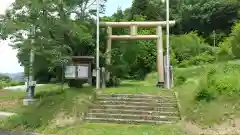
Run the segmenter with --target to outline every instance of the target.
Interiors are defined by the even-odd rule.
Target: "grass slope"
[[[2,120],[0,123],[0,129],[5,130],[30,131],[48,134],[78,135],[130,135],[128,134],[135,135],[184,135],[184,134],[180,125],[147,125],[107,124],[102,124],[86,123],[82,120],[84,112],[87,112],[88,106],[94,98],[94,92],[92,88],[72,89],[66,88],[63,90],[61,90],[59,85],[48,85],[40,88],[37,91],[36,98],[39,100],[34,104],[17,110],[19,115],[6,120]],[[122,87],[106,89],[105,92],[108,93],[121,93],[136,94],[134,93],[163,94],[159,89],[155,89],[154,85],[150,86],[148,85],[144,86],[142,81],[139,83],[135,81],[125,81]],[[16,98],[22,99],[24,94],[16,94]]]
[[[25,130],[37,131],[41,132],[45,130],[52,130],[71,124],[81,121],[85,111],[88,109],[88,105],[91,101],[94,95],[94,92],[92,88],[76,89],[72,89],[66,88],[61,90],[60,86],[56,85],[47,85],[49,86],[44,86],[37,90],[36,97],[37,101],[35,104],[28,106],[23,106],[17,111],[18,115],[10,118],[1,123],[0,124],[0,128],[10,130],[8,129],[19,130]],[[22,98],[21,96],[18,97]]]
[[[175,75],[177,83],[179,83],[174,89],[178,91],[181,104],[182,108],[181,110],[186,120],[199,124],[203,126],[208,125],[221,124],[219,123],[227,122],[231,120],[239,117],[240,111],[240,80],[238,79],[240,76],[240,68],[239,64],[231,63],[219,63],[219,64],[182,69],[175,69]],[[185,82],[183,84],[181,78],[185,78]]]

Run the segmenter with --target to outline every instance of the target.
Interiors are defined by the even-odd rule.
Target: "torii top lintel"
[[[145,27],[151,27],[162,26],[166,26],[167,22],[165,21],[155,21],[149,22],[145,21],[147,22],[141,21],[143,22],[100,22],[100,26],[104,26],[115,27],[127,27],[132,26],[136,25],[134,26]],[[174,24],[177,22],[173,21],[169,21],[170,26],[176,25]]]

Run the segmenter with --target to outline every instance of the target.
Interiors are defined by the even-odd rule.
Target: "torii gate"
[[[108,38],[107,42],[106,57],[106,65],[110,65],[111,63],[111,50],[112,40],[157,40],[157,61],[158,81],[158,86],[164,86],[165,79],[164,76],[164,69],[163,46],[163,39],[162,28],[164,25],[165,27],[167,22],[165,21],[157,21],[153,22],[100,22],[100,26],[104,26],[107,27]],[[156,27],[156,35],[138,35],[137,32],[138,27],[145,28],[149,28]],[[112,35],[112,28],[117,28],[115,27],[122,28],[130,28],[130,35]],[[172,27],[175,23],[175,21],[169,21],[169,23]]]

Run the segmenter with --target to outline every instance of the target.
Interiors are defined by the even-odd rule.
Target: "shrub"
[[[231,37],[230,38],[230,42],[232,46],[232,51],[234,55],[236,58],[240,58],[240,53],[239,55],[240,49],[240,23],[237,23],[232,29]]]
[[[69,87],[74,88],[82,88],[82,87],[84,83],[84,81],[83,80],[79,80],[71,79],[70,81],[69,79],[68,85]]]
[[[202,53],[196,56],[189,59],[190,60],[185,60],[180,63],[179,66],[180,67],[186,67],[190,65],[200,65],[212,63],[217,59],[215,57],[205,52],[206,53]]]
[[[240,65],[232,65],[226,64],[226,65],[214,67],[210,69],[200,82],[200,84],[198,90],[199,90],[197,94],[196,95],[196,100],[203,100],[210,101],[220,96],[229,97],[233,96],[234,95],[240,95],[240,81],[238,78],[240,75]]]
[[[234,58],[234,56],[232,52],[232,48],[231,43],[232,37],[228,37],[224,39],[224,41],[219,44],[219,47],[217,51],[216,51],[218,59],[218,61],[229,60]]]
[[[176,36],[172,36],[171,39],[171,45],[176,57],[179,64],[183,62],[192,58],[193,57],[197,56],[202,53],[210,50],[206,47],[209,46],[207,43],[205,43],[204,39],[197,35],[198,34],[194,32],[190,32],[190,33],[184,35]]]
[[[186,77],[181,75],[182,76],[177,76],[175,79],[174,83],[176,83],[174,85],[176,86],[184,84],[186,81],[187,80]]]
[[[106,86],[109,87],[116,87],[120,85],[120,79],[115,76],[111,76],[109,81],[107,83],[106,81]]]

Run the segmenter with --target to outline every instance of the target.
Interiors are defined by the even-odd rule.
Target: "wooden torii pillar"
[[[164,62],[163,53],[163,40],[162,27],[166,26],[166,21],[157,21],[153,22],[100,22],[100,26],[101,26],[107,27],[108,38],[107,42],[106,57],[106,64],[109,65],[111,64],[111,48],[112,40],[157,40],[157,61],[158,81],[158,85],[164,86],[165,79],[164,76],[164,65],[163,60]],[[137,31],[138,27],[145,28],[149,28],[156,27],[156,35],[138,35]],[[122,28],[130,28],[130,35],[112,35],[112,28],[117,28],[115,27]],[[175,24],[175,21],[171,21],[169,22],[171,26]],[[109,74],[108,77],[109,79]]]

